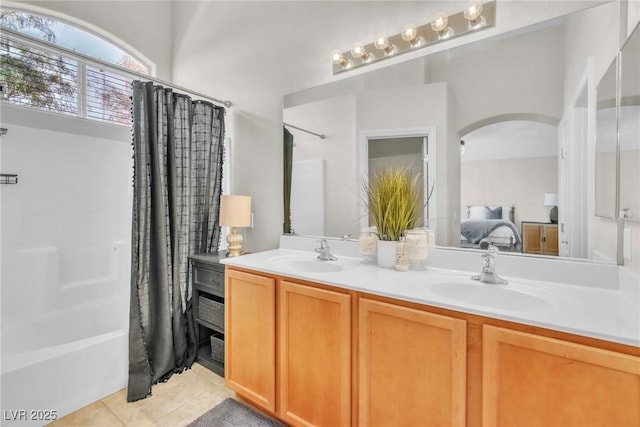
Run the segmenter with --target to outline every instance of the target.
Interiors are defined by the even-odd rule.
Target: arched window
[[[46,17],[22,11],[2,8],[0,12],[0,26],[3,30],[0,39],[0,82],[3,102],[101,121],[130,125],[130,107],[131,81],[135,75],[126,70],[139,74],[149,74],[150,66],[114,44],[83,29]]]

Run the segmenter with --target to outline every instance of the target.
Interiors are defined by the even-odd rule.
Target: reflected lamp
[[[550,222],[555,224],[558,223],[558,210],[557,206],[558,202],[558,195],[555,193],[546,193],[544,199],[544,206],[551,207],[550,214]]]

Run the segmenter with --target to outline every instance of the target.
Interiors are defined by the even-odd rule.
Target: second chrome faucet
[[[482,270],[480,274],[475,276],[472,276],[471,279],[481,281],[479,282],[494,284],[508,284],[508,281],[498,276],[496,272],[495,261],[496,256],[499,250],[495,245],[490,245],[486,253],[481,256],[483,264]]]
[[[323,239],[318,241],[319,245],[320,246],[314,250],[318,253],[317,259],[324,261],[333,261],[337,260],[337,258],[331,254],[328,243],[327,239]]]

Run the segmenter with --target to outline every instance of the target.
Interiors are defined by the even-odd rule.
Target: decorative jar
[[[359,238],[359,250],[360,254],[364,256],[366,262],[374,262],[375,257],[377,250],[378,242],[377,227],[367,227],[362,229]]]
[[[406,238],[405,247],[408,261],[412,269],[421,270],[426,268],[426,261],[428,257],[430,245],[429,238],[429,231],[421,227],[405,231],[405,240]]]

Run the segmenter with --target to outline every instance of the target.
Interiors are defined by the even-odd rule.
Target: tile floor
[[[193,367],[179,375],[173,375],[168,382],[155,385],[152,390],[152,397],[131,403],[126,402],[126,390],[121,390],[64,417],[50,424],[49,427],[119,427],[123,426],[132,427],[157,427],[185,426],[202,414],[216,405],[226,398],[234,396],[233,392],[224,385],[224,379],[195,362]]]

